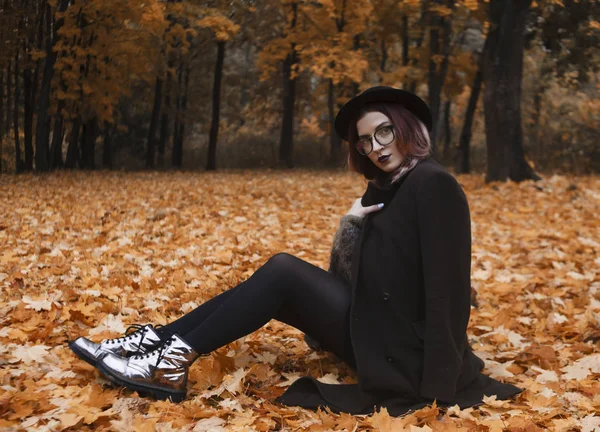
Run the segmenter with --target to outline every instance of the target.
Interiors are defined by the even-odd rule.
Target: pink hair
[[[348,164],[353,171],[363,174],[366,179],[373,180],[377,186],[394,183],[416,166],[418,162],[431,154],[431,147],[429,134],[424,124],[411,112],[400,104],[394,103],[375,102],[365,105],[355,116],[350,123],[348,134],[349,149]],[[358,136],[356,125],[357,121],[365,114],[374,111],[380,112],[386,115],[392,122],[396,139],[396,144],[403,157],[403,161],[397,169],[390,173],[384,171],[374,165],[368,156],[360,154],[356,148]]]

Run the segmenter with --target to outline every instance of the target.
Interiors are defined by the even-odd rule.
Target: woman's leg
[[[341,280],[328,272],[301,259],[286,253],[279,253],[272,257],[249,278],[234,288],[216,297],[172,324],[185,323],[181,328],[190,329],[192,324],[192,318],[197,319],[193,324],[194,328],[179,335],[198,353],[208,353],[258,329],[273,318],[293,326],[317,339],[325,349],[329,350],[352,365],[354,364],[349,334],[349,313],[351,301],[350,287]],[[212,302],[211,308],[207,305]]]
[[[330,350],[350,365],[356,368],[349,332],[349,313],[351,301],[350,287],[342,280],[322,269],[286,253],[280,253],[272,257],[248,279],[234,288],[204,304],[174,323],[167,332],[173,331],[177,322],[184,329],[188,328],[193,317],[199,320],[194,328],[184,333],[163,337],[160,347],[146,354],[123,358],[109,353],[96,364],[103,374],[116,383],[140,392],[147,392],[161,399],[170,398],[176,402],[185,399],[189,367],[197,358],[258,329],[273,318],[291,325],[311,335],[319,341],[324,348]]]
[[[218,309],[231,294],[236,291],[238,287],[234,287],[234,288],[227,290],[205,302],[186,314],[174,321],[164,326],[160,327],[157,331],[161,336],[176,333],[183,337],[200,324],[217,309]]]

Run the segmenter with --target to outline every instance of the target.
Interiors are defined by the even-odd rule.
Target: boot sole
[[[99,371],[113,382],[119,385],[126,387],[139,393],[149,394],[155,398],[161,400],[167,400],[169,399],[174,402],[181,402],[186,398],[187,392],[173,392],[159,387],[148,385],[143,385],[134,381],[129,380],[120,376],[113,374],[111,370],[104,367],[103,363],[99,361],[96,366]]]
[[[80,350],[78,346],[74,344],[75,343],[70,341],[68,345],[72,352],[76,354],[77,357],[95,367],[97,367],[98,362],[92,357],[88,357],[84,352]]]

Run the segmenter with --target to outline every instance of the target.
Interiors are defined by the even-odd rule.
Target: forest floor
[[[0,431],[125,430],[137,431],[368,430],[393,431],[600,431],[600,183],[599,177],[547,176],[539,182],[485,184],[482,175],[457,175],[470,203],[473,238],[472,285],[477,293],[477,306],[472,309],[468,335],[474,350],[486,363],[485,373],[525,389],[513,402],[486,398],[481,406],[469,409],[428,407],[399,418],[390,417],[385,409],[366,417],[282,406],[272,401],[297,378],[308,374],[329,383],[356,382],[356,375],[332,354],[310,351],[298,330],[273,321],[256,332],[201,358],[191,367],[187,399],[181,403],[152,400],[115,386],[69,350],[67,342],[83,335],[93,340],[121,336],[130,323],[168,323],[213,296],[245,280],[274,254],[285,251],[325,269],[338,220],[365,191],[366,181],[352,173],[299,171],[286,172],[162,173],[81,172],[0,177]]]

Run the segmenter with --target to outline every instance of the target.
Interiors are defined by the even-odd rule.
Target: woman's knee
[[[274,255],[263,265],[263,276],[267,276],[272,283],[272,288],[275,289],[286,290],[290,288],[291,283],[294,279],[294,276],[297,272],[299,258],[287,253],[283,252]]]
[[[276,255],[271,256],[267,262],[269,265],[278,269],[289,269],[298,259],[298,258],[288,253],[284,252],[280,252],[275,254]]]

